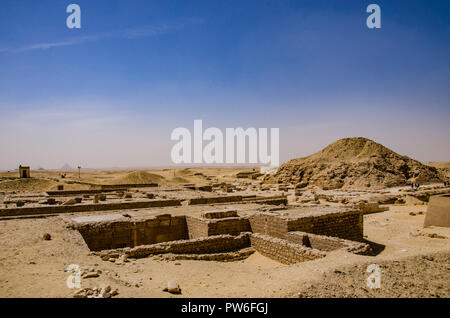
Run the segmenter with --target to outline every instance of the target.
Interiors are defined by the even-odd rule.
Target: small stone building
[[[25,166],[21,166],[20,164],[19,169],[19,177],[22,178],[30,178],[30,167]]]

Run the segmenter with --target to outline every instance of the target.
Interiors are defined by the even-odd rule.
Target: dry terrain
[[[107,284],[118,291],[117,297],[348,297],[450,297],[450,229],[438,227],[423,229],[427,204],[412,196],[405,200],[383,205],[387,211],[364,215],[364,238],[373,246],[376,256],[357,255],[340,250],[329,252],[326,257],[315,260],[286,265],[264,256],[257,251],[244,260],[227,262],[188,260],[171,260],[156,256],[131,260],[121,264],[105,261],[90,252],[81,235],[76,231],[68,228],[61,215],[57,215],[23,218],[7,218],[0,221],[0,297],[72,297],[75,291],[67,287],[66,281],[70,273],[65,271],[68,265],[76,264],[88,271],[99,273],[98,277],[82,278],[82,288]],[[76,189],[89,189],[91,184],[120,184],[158,182],[161,186],[155,189],[161,197],[182,196],[188,198],[198,195],[197,191],[191,192],[176,188],[179,183],[173,180],[179,177],[185,183],[206,184],[213,182],[228,182],[234,184],[233,194],[288,194],[289,205],[307,207],[342,206],[341,198],[356,203],[364,199],[408,192],[408,187],[378,191],[349,192],[342,190],[305,189],[300,198],[311,198],[300,203],[294,188],[286,189],[272,186],[266,190],[260,180],[240,179],[235,178],[237,172],[253,171],[251,168],[240,169],[220,168],[207,169],[193,168],[180,170],[136,171],[84,171],[80,180],[76,172],[71,172],[61,179],[61,172],[32,172],[32,179],[8,179],[15,176],[13,172],[1,174],[0,189],[3,201],[26,195],[28,198],[47,190],[55,190],[58,184],[63,184],[65,190]],[[184,205],[179,207],[146,209],[130,211],[138,215],[154,215],[165,213],[176,215],[198,215],[205,210],[218,209],[210,206],[193,207]],[[380,264],[382,283],[380,289],[368,289],[366,285],[368,264]],[[257,209],[261,205],[229,203],[225,207],[237,209],[240,215],[245,215],[247,211]],[[170,294],[163,291],[169,280],[177,280],[182,290],[181,295]],[[72,213],[64,216],[120,214],[121,211]],[[45,233],[52,235],[49,241],[42,238]],[[213,195],[207,191],[202,196]],[[430,190],[438,186],[429,185]],[[424,235],[428,233],[439,235]]]

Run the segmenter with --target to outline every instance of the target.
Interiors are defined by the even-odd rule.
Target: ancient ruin
[[[6,264],[12,274],[26,266],[34,266],[39,274],[45,272],[45,266],[55,266],[63,286],[48,293],[53,296],[64,295],[71,297],[134,297],[137,289],[142,289],[142,296],[164,296],[164,292],[174,295],[232,297],[235,291],[245,292],[243,281],[250,280],[256,288],[250,295],[269,297],[296,290],[301,281],[310,281],[309,276],[325,268],[340,272],[337,264],[351,264],[363,261],[372,264],[385,259],[383,255],[402,254],[413,248],[417,253],[427,248],[431,251],[445,250],[450,232],[443,230],[448,226],[448,184],[428,182],[415,189],[407,185],[388,188],[365,188],[326,187],[312,183],[272,182],[278,175],[263,175],[254,168],[188,168],[179,170],[167,169],[151,171],[85,171],[81,179],[77,171],[69,172],[62,179],[59,172],[38,172],[30,179],[4,174],[0,183],[0,220],[4,230],[0,234],[12,261],[27,253],[25,265]],[[64,283],[68,275],[79,274],[83,285],[77,289],[67,289]],[[227,291],[197,286],[195,282],[203,281],[205,271],[210,279]],[[292,273],[298,273],[304,276],[292,280]],[[226,278],[230,270],[236,278]],[[30,236],[32,249],[27,248]],[[8,280],[18,280],[8,274]],[[274,284],[278,290],[264,284]],[[18,249],[15,240],[22,242]]]

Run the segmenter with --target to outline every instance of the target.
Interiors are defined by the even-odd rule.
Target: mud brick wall
[[[215,219],[210,221],[208,225],[208,236],[215,235],[227,234],[234,235],[238,235],[242,232],[250,232],[251,228],[249,222],[247,218],[231,217],[232,218]]]
[[[208,211],[201,214],[202,218],[211,219],[217,219],[231,217],[238,217],[237,211],[235,210],[227,210],[223,211]]]
[[[32,207],[14,208],[0,209],[0,216],[11,216],[34,215],[57,214],[64,213],[88,212],[130,209],[138,209],[154,207],[181,206],[181,200],[163,200],[155,199],[155,200],[128,202],[113,203],[93,204],[84,204],[61,206],[52,206]]]
[[[326,236],[318,235],[302,232],[293,231],[286,234],[286,240],[295,243],[307,246],[318,250],[325,251],[331,251],[347,247],[347,245],[343,243],[340,239]]]
[[[342,249],[348,252],[360,255],[370,255],[372,252],[371,246],[365,243],[342,239],[341,238],[319,235],[309,233],[293,231],[286,234],[286,239],[294,243],[301,244],[308,247],[322,251],[327,252],[335,250]]]
[[[350,240],[361,241],[363,238],[363,215],[361,211],[349,211],[345,212],[339,213],[308,214],[307,216],[289,217],[268,213],[256,213],[250,217],[251,232],[264,234],[283,239],[285,239],[287,232],[294,231],[304,232],[321,235],[331,236]]]
[[[99,189],[95,190],[69,190],[49,191],[45,192],[50,196],[65,196],[72,195],[91,194],[99,194],[103,193],[119,191],[119,190],[124,191],[128,191],[128,188],[121,188],[123,189],[114,190],[116,189],[103,190]]]
[[[275,196],[273,197],[266,197],[246,198],[242,201],[249,202],[260,204],[279,205],[287,205],[288,202],[287,197],[288,196]]]
[[[208,220],[198,218],[189,216],[186,216],[186,222],[188,230],[188,235],[190,239],[199,238],[208,236]]]
[[[135,220],[131,221],[114,221],[91,224],[83,224],[77,227],[89,248],[94,251],[113,249],[117,248],[132,247],[136,246],[183,239],[187,239],[187,229],[185,216],[178,216],[163,215],[139,221]]]
[[[256,213],[249,218],[249,220],[252,232],[257,233],[273,236],[279,238],[283,238],[288,230],[287,221],[283,218],[276,214],[266,213]]]
[[[300,262],[312,260],[325,257],[326,253],[302,246],[302,245],[293,243],[282,239],[271,237],[271,236],[253,233],[250,237],[252,247],[263,255],[284,264],[292,264]]]
[[[321,235],[336,237],[349,240],[360,241],[363,239],[363,215],[361,211],[347,211],[349,212],[333,213],[303,217],[295,219],[289,219],[287,222],[288,231],[298,231]]]
[[[98,185],[99,188],[103,190],[108,189],[112,189],[131,188],[141,188],[154,187],[158,187],[158,184],[154,183],[151,183],[147,184],[125,184],[107,185]]]
[[[373,213],[382,212],[387,210],[387,208],[381,208],[377,202],[365,203],[361,202],[359,205],[359,207],[364,213],[365,214]]]
[[[249,221],[247,218],[237,217],[233,217],[218,219],[206,219],[191,217],[187,216],[186,220],[189,236],[191,239],[195,238],[226,234],[234,235],[238,235],[243,232],[250,232],[251,230]]]
[[[242,201],[242,196],[222,196],[218,197],[200,198],[194,198],[189,200],[188,203],[189,205],[204,204],[224,203],[233,202],[238,202]]]
[[[223,235],[215,236],[190,240],[181,240],[150,245],[139,246],[129,249],[104,251],[99,254],[103,257],[108,256],[113,257],[119,254],[125,254],[129,257],[138,258],[142,258],[154,254],[172,253],[175,254],[205,254],[214,253],[233,252],[241,249],[250,247],[250,233],[243,233],[239,236]]]

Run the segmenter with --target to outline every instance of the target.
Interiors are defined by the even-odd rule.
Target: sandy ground
[[[98,256],[90,256],[88,249],[78,232],[66,229],[66,225],[60,217],[0,221],[0,297],[72,297],[74,290],[67,287],[66,282],[69,274],[63,270],[70,264],[102,270],[102,274],[96,278],[82,279],[82,288],[108,284],[119,291],[118,297],[298,297],[299,293],[303,296],[337,296],[436,297],[449,297],[450,240],[420,236],[425,215],[409,216],[409,212],[424,212],[427,206],[391,206],[389,211],[364,216],[364,232],[367,240],[377,244],[379,251],[378,256],[361,256],[339,251],[331,252],[326,258],[287,266],[271,260],[257,253],[242,261],[228,263],[184,260],[176,261],[166,261],[153,258],[140,259],[119,265],[103,261]],[[380,290],[366,292],[367,264],[378,263],[381,267],[382,282]],[[182,295],[172,295],[162,291],[168,280],[177,280],[182,289]],[[437,233],[450,239],[450,228],[430,228],[427,232]],[[43,233],[51,233],[52,241],[42,240]],[[431,254],[433,261],[422,257]]]
[[[18,179],[19,175],[17,171],[5,172],[0,172],[0,191],[6,192],[15,191],[42,191],[57,190],[57,185],[64,185],[64,190],[74,190],[89,189],[90,184],[116,184],[149,183],[157,183],[160,185],[180,185],[188,183],[194,183],[198,185],[205,184],[212,182],[229,182],[235,180],[235,173],[251,171],[258,168],[188,168],[184,169],[138,170],[137,171],[119,170],[82,170],[79,178],[78,171],[31,171],[31,179]]]

